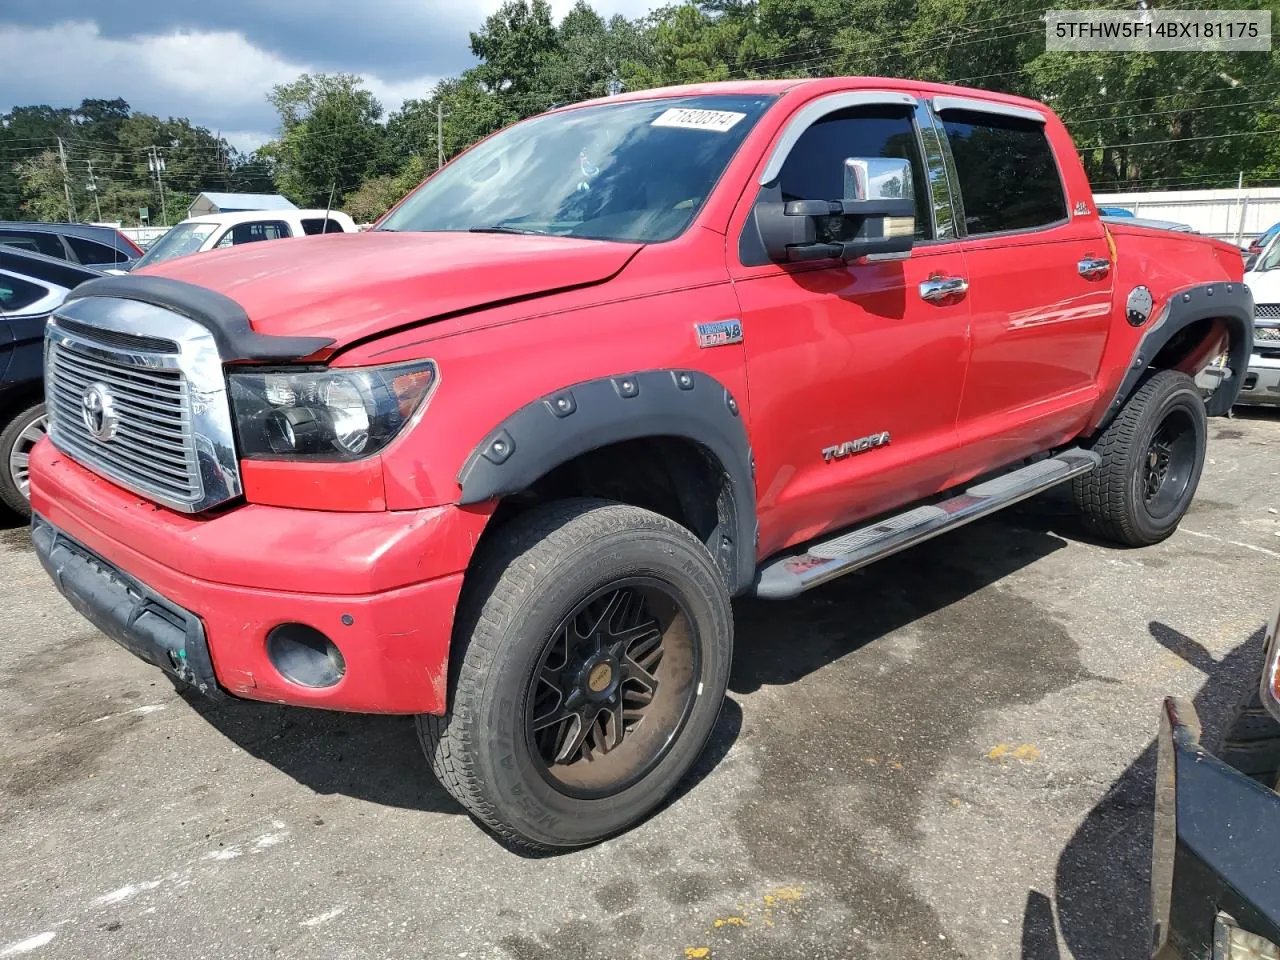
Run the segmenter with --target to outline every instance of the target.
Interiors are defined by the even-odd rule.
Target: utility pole
[[[443,149],[443,120],[444,114],[443,101],[438,98],[436,111],[437,115],[437,169],[441,168],[444,162]]]
[[[150,148],[149,161],[149,169],[154,173],[162,206],[162,218],[164,226],[168,226],[167,217],[167,208],[163,184],[162,175],[165,168],[165,161],[159,153],[159,148],[153,144]]]
[[[224,188],[229,190],[231,187],[228,174],[228,161],[219,129],[215,135],[217,143],[216,152],[217,164],[222,177]]]
[[[78,222],[73,205],[66,159],[65,149],[61,137],[57,138],[60,165],[68,214],[69,222],[73,223]]]
[[[93,194],[97,215],[98,222],[102,222],[102,217],[99,196],[91,159],[87,161],[88,167],[88,180],[86,189]]]
[[[1248,202],[1243,190],[1243,171],[1238,172],[1237,194],[1238,222],[1236,236],[1236,240],[1237,246],[1241,242],[1244,230],[1245,214]]]

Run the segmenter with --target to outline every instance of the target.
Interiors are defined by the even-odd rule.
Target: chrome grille
[[[178,354],[180,349],[177,343],[166,339],[140,335],[133,333],[122,333],[112,330],[92,327],[62,316],[59,321],[59,327],[64,331],[87,338],[93,342],[129,350],[138,350],[170,354]]]
[[[194,321],[152,304],[113,297],[87,297],[68,301],[53,314],[46,331],[45,385],[50,439],[65,454],[108,479],[143,496],[183,512],[194,513],[233,499],[242,491],[225,382],[218,350],[209,330]]]
[[[197,462],[189,436],[185,385],[181,372],[175,369],[149,369],[107,360],[87,352],[73,341],[51,342],[48,361],[50,378],[45,391],[52,409],[54,441],[81,462],[134,489],[184,503],[196,503],[202,494]],[[84,395],[94,384],[106,387],[116,412],[115,436],[104,442],[91,433],[84,414]]]
[[[1273,326],[1257,326],[1254,333],[1255,341],[1261,341],[1280,342],[1280,328]]]
[[[1260,319],[1280,319],[1280,303],[1261,303],[1255,305],[1255,318]]]

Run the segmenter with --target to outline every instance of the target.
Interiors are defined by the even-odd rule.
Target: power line
[[[1211,110],[1225,110],[1234,108],[1269,104],[1280,107],[1275,98],[1267,98],[1258,100],[1230,103],[1211,104],[1197,107],[1172,108],[1144,113],[1115,116],[1101,116],[1071,120],[1071,125],[1106,122],[1174,114],[1196,113]]]
[[[1164,145],[1174,143],[1181,144],[1240,137],[1272,135],[1280,132],[1280,127],[1261,130],[1247,131],[1182,138],[1173,138],[1167,139],[1095,145],[1077,148],[1078,152],[1085,152],[1126,147]]]

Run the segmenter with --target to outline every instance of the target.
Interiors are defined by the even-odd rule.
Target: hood
[[[616,275],[642,245],[532,235],[372,231],[263,242],[166,261],[136,273],[168,277],[217,291],[240,304],[255,332],[269,336],[308,336],[332,338],[336,347],[407,324],[602,282]]]

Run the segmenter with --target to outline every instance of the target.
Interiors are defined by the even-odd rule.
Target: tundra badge
[[[743,339],[742,325],[740,319],[730,319],[720,321],[695,324],[695,328],[698,346],[702,348],[706,348],[740,343]]]
[[[886,431],[871,435],[837,445],[824,448],[822,454],[824,461],[831,462],[886,445],[890,442],[890,433]]]

